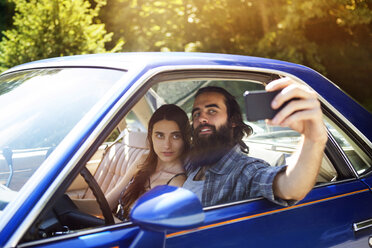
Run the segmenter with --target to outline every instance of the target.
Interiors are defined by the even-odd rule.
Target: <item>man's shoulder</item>
[[[242,152],[239,153],[238,152],[234,158],[234,159],[238,164],[245,167],[245,166],[254,165],[270,166],[267,162],[261,159],[249,156],[249,154]]]
[[[247,180],[251,180],[257,177],[258,176],[259,177],[265,175],[267,176],[276,174],[281,168],[280,166],[276,167],[272,166],[264,160],[258,158],[252,157],[247,154],[242,154],[238,156],[237,161],[234,161],[234,165],[230,167],[232,168],[231,169],[230,173],[240,180],[246,181]]]

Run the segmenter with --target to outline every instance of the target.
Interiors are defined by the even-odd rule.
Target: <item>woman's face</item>
[[[160,161],[165,162],[174,162],[178,160],[182,154],[184,149],[184,142],[182,138],[181,132],[176,122],[174,121],[162,120],[154,123],[152,134],[152,138],[154,150],[158,157]]]

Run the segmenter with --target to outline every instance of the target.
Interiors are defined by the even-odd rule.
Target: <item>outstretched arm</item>
[[[289,127],[298,132],[302,135],[300,146],[296,152],[294,158],[285,171],[281,172],[275,177],[273,185],[274,195],[283,199],[290,200],[302,200],[313,187],[321,164],[323,153],[327,139],[327,134],[325,126],[323,122],[320,102],[318,101],[316,92],[305,86],[297,83],[288,78],[282,78],[272,82],[266,86],[266,90],[271,91],[282,89],[282,91],[273,99],[272,106],[274,109],[278,108],[286,101],[293,99],[290,103],[277,114],[273,119],[267,122],[272,125],[278,125],[284,127]]]

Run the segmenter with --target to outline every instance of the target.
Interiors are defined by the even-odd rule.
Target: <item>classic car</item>
[[[372,115],[321,74],[305,66],[271,59],[234,55],[193,53],[119,53],[70,56],[36,61],[11,68],[0,75],[0,247],[267,247],[365,247],[371,245],[372,225]],[[321,168],[314,187],[304,199],[290,207],[279,206],[261,197],[212,206],[203,207],[195,194],[185,189],[171,186],[159,186],[145,193],[136,203],[131,212],[130,221],[115,222],[105,197],[120,181],[128,168],[143,154],[148,151],[146,140],[147,124],[152,112],[166,102],[177,104],[190,115],[195,93],[199,88],[209,85],[222,86],[235,96],[244,113],[244,91],[264,90],[266,84],[281,77],[288,77],[315,90],[321,103],[328,137]],[[247,122],[254,130],[253,135],[243,139],[249,147],[249,156],[262,158],[272,166],[284,164],[291,158],[300,139],[300,134],[286,128],[268,126],[265,121]]]

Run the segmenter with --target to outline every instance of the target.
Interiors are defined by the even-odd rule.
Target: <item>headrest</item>
[[[148,149],[147,140],[147,133],[143,132],[129,131],[124,135],[123,142],[124,143],[129,146],[131,147],[143,149]]]

